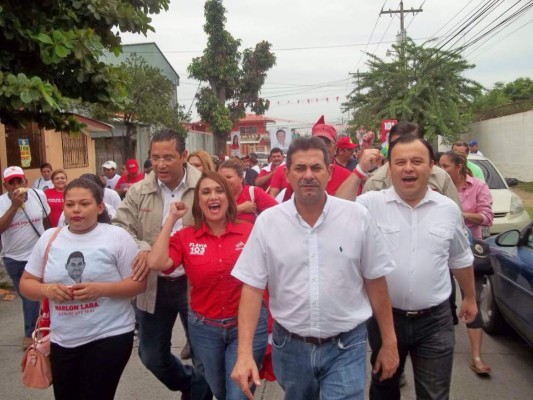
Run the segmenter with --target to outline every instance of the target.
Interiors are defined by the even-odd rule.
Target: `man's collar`
[[[399,196],[393,185],[389,188],[384,190],[385,201],[386,203],[391,202],[396,202],[407,206],[411,208],[416,208],[427,202],[435,201],[436,192],[434,192],[428,185],[426,192],[424,196],[415,207],[411,206]]]
[[[184,171],[182,179],[178,185],[172,190],[165,184],[157,178],[157,183],[160,189],[166,188],[172,192],[176,190],[182,186],[182,185],[185,186],[187,176],[187,172],[184,164],[183,172]]]

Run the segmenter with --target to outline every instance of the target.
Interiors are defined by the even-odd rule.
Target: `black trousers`
[[[54,395],[56,400],[113,400],[120,378],[132,352],[133,342],[133,331],[127,333],[97,340],[74,348],[66,348],[52,342],[50,355],[52,371]]]

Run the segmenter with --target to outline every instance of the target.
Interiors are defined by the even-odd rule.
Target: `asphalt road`
[[[523,340],[512,333],[496,337],[485,336],[483,348],[485,361],[494,368],[490,378],[479,378],[469,369],[469,346],[465,328],[459,324],[456,329],[456,344],[451,396],[452,400],[479,400],[484,399],[520,400],[531,398],[533,391],[533,350]],[[20,363],[23,352],[20,345],[22,337],[22,315],[20,299],[12,301],[0,301],[0,399],[10,400],[53,399],[52,389],[42,390],[26,389],[21,382]],[[139,360],[135,349],[131,359],[122,377],[116,396],[117,400],[131,400],[153,398],[160,400],[167,400],[179,398],[177,394],[169,391],[146,370]],[[273,400],[283,398],[283,393],[276,383],[265,382],[256,393],[256,399]],[[175,354],[179,353],[185,341],[181,327],[178,322],[174,331],[173,347]],[[402,391],[402,398],[408,400],[415,399],[410,367],[407,367],[408,384]]]

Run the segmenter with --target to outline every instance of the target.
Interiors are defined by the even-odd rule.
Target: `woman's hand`
[[[90,283],[82,283],[74,285],[71,288],[73,295],[74,300],[82,301],[95,300],[100,297],[104,297],[103,288],[103,283],[92,282]]]
[[[169,217],[172,216],[176,221],[183,217],[188,211],[188,207],[187,206],[184,202],[178,201],[170,204]]]
[[[63,284],[55,283],[57,284],[45,284],[44,289],[44,296],[49,299],[56,302],[61,303],[67,301],[71,301],[74,299],[71,288]]]

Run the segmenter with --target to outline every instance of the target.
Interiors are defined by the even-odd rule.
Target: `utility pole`
[[[400,14],[401,28],[400,33],[397,37],[397,39],[400,44],[405,42],[407,37],[407,36],[404,25],[404,14],[409,13],[416,14],[417,12],[421,12],[424,10],[421,8],[417,9],[413,9],[412,7],[408,10],[404,10],[403,5],[403,1],[404,0],[400,1],[400,9],[398,10],[393,10],[389,9],[388,11],[383,11],[383,9],[381,10],[380,15],[383,14]]]

